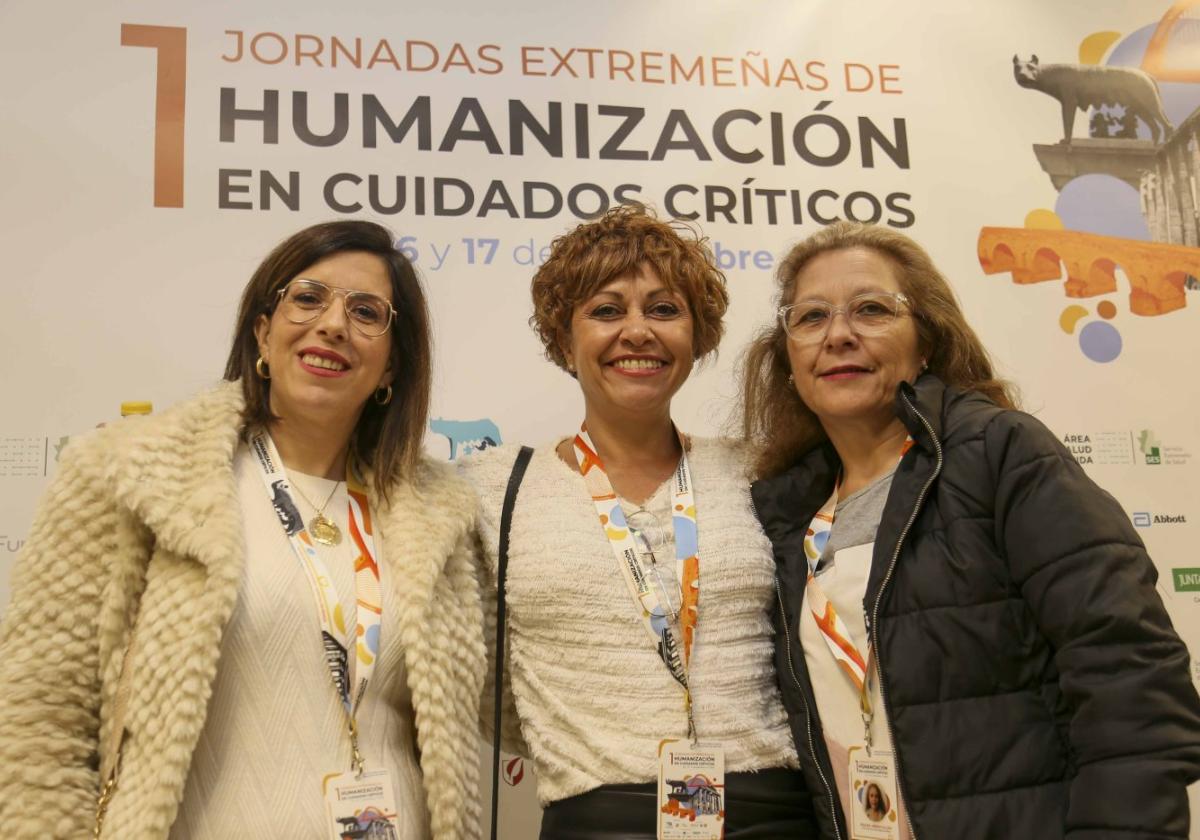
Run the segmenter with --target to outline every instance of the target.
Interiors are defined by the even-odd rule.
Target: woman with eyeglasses
[[[728,300],[723,278],[702,240],[637,208],[621,206],[557,239],[532,282],[535,327],[549,360],[577,381],[583,399],[579,427],[534,452],[512,515],[506,582],[509,703],[503,718],[536,770],[544,840],[650,839],[689,825],[697,838],[815,838],[808,792],[799,770],[772,665],[773,564],[768,543],[751,512],[745,451],[739,444],[690,436],[672,420],[671,402],[698,362],[717,350]],[[490,584],[495,588],[502,504],[516,453],[501,446],[462,464],[482,497],[481,532]]]
[[[754,507],[774,546],[778,591],[776,662],[790,721],[825,837],[914,838],[1188,837],[1188,784],[1200,775],[1200,704],[1190,676],[1190,659],[1155,590],[1156,572],[1120,504],[1092,482],[1048,429],[1015,407],[1009,386],[995,377],[991,361],[929,255],[910,239],[889,229],[840,222],[795,245],[778,269],[779,319],[753,342],[745,358],[744,427],[757,449]],[[862,806],[873,785],[889,812],[878,820]]]
[[[479,836],[477,724],[485,662],[479,592],[470,543],[476,503],[467,483],[420,454],[431,388],[430,333],[425,300],[416,275],[386,229],[368,222],[344,221],[307,227],[268,254],[243,291],[223,383],[156,416],[118,422],[70,444],[14,569],[13,597],[0,629],[0,820],[5,838],[85,837],[190,840],[358,836],[455,840]]]

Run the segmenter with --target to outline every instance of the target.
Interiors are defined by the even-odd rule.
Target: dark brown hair
[[[868,248],[882,255],[895,266],[900,289],[911,302],[920,347],[930,371],[948,385],[978,391],[1002,407],[1016,407],[1013,386],[995,376],[989,354],[967,322],[950,285],[936,267],[928,253],[911,238],[884,227],[841,221],[822,229],[793,247],[778,267],[776,307],[792,303],[799,274],[812,259],[823,253],[854,248]],[[792,383],[786,336],[777,318],[770,325],[762,328],[748,346],[741,360],[742,433],[757,449],[755,472],[760,478],[782,473],[807,451],[828,438],[815,414],[801,399]]]
[[[352,437],[351,448],[354,457],[372,470],[376,493],[387,500],[392,483],[412,474],[420,458],[432,386],[432,356],[429,318],[424,294],[411,263],[395,248],[393,236],[385,227],[366,221],[337,221],[307,227],[276,246],[257,268],[243,292],[224,376],[225,380],[241,382],[245,400],[244,427],[265,426],[272,418],[269,405],[270,381],[259,378],[254,367],[259,356],[254,327],[259,316],[272,317],[280,288],[325,257],[344,252],[363,252],[379,256],[387,266],[396,316],[390,328],[393,400],[384,406],[369,398]]]
[[[717,268],[705,239],[684,224],[659,221],[648,209],[638,205],[618,205],[596,220],[582,225],[552,241],[550,257],[536,272],[531,285],[534,313],[529,321],[544,345],[546,357],[564,370],[568,369],[562,347],[569,336],[573,309],[613,279],[636,272],[643,264],[650,265],[666,286],[684,297],[694,323],[693,356],[698,361],[716,349],[724,331],[722,320],[729,304],[724,275]]]

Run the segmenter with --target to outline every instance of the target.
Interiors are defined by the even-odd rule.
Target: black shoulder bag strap
[[[498,833],[498,800],[499,796],[501,736],[501,719],[506,621],[506,576],[510,530],[514,506],[522,479],[534,450],[527,446],[522,446],[515,461],[506,491],[501,514],[498,553],[496,631],[494,695],[493,778],[491,808],[491,840],[496,840]]]

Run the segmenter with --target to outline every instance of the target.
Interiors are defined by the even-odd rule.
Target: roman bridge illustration
[[[1126,239],[1065,230],[1018,228],[982,227],[977,244],[979,262],[985,274],[1011,273],[1013,282],[1022,285],[1060,279],[1064,265],[1067,275],[1063,290],[1068,298],[1085,298],[1117,292],[1116,267],[1122,269],[1130,284],[1129,306],[1132,313],[1145,316],[1159,315],[1186,307],[1186,288],[1200,277],[1200,248]]]

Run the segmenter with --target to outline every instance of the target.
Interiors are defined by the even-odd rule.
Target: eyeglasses
[[[677,620],[681,609],[681,591],[674,567],[673,558],[659,562],[658,554],[666,555],[667,535],[657,516],[643,509],[626,515],[626,522],[642,556],[649,563],[645,570],[645,579],[656,599],[672,622]]]
[[[869,292],[854,297],[842,306],[836,306],[825,300],[807,300],[781,307],[777,311],[780,323],[790,339],[800,344],[817,343],[825,338],[837,313],[844,314],[852,331],[860,337],[882,334],[890,328],[907,306],[911,311],[911,302],[903,293],[879,292]]]
[[[333,288],[321,282],[305,278],[298,278],[291,281],[277,293],[279,311],[289,321],[296,324],[306,324],[312,322],[328,309],[336,296],[341,296],[348,320],[359,332],[368,337],[377,337],[387,332],[396,313],[389,301],[371,293]]]

